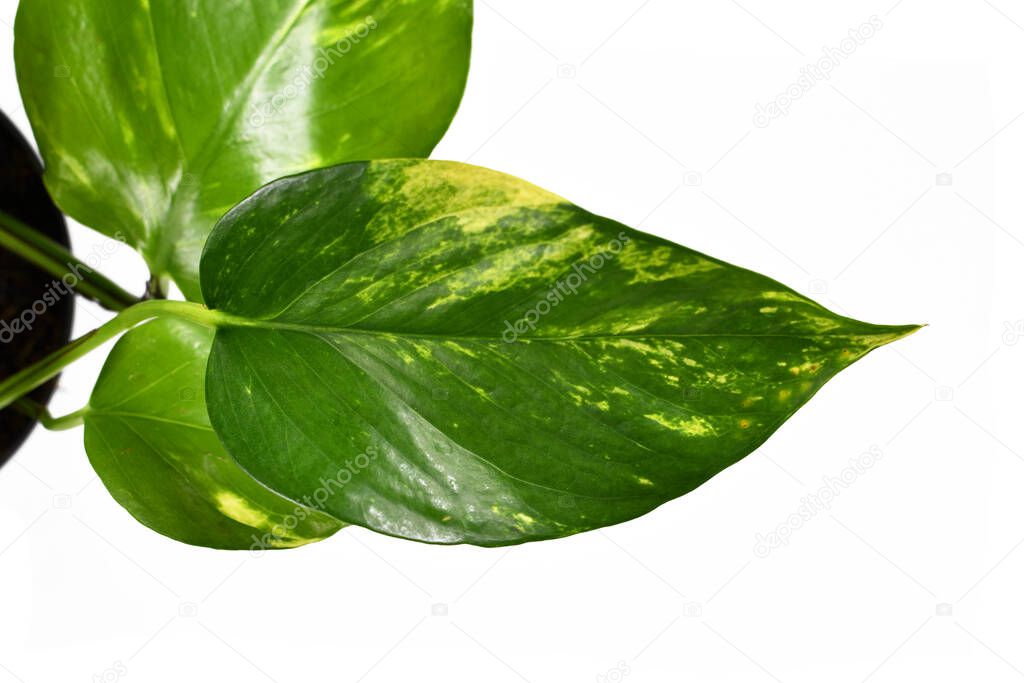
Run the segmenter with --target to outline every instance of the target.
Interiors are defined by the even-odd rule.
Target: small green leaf
[[[21,0],[16,23],[15,55],[22,96],[46,164],[48,188],[64,211],[84,224],[112,235],[119,234],[141,250],[155,275],[173,277],[190,299],[199,297],[198,260],[204,243],[218,217],[269,180],[306,170],[359,159],[427,156],[446,130],[459,104],[468,71],[472,0],[244,0],[236,3],[223,0]]]
[[[229,213],[214,230],[202,260],[202,282],[207,302],[232,318],[217,331],[209,364],[207,390],[212,422],[231,456],[266,486],[298,501],[341,471],[355,472],[320,508],[339,519],[397,536],[430,542],[498,545],[563,536],[631,519],[693,489],[756,449],[833,375],[872,350],[917,328],[869,325],[836,315],[771,279],[594,215],[518,179],[467,165],[421,160],[344,165],[274,182]]]
[[[301,546],[330,536],[342,526],[332,518],[275,495],[253,479],[228,457],[209,423],[204,396],[204,374],[213,332],[190,323],[160,320],[149,323],[126,334],[112,350],[95,388],[85,420],[85,444],[91,463],[114,498],[143,524],[166,536],[190,544],[225,549],[265,549]]]

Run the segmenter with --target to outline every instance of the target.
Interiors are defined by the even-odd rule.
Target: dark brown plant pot
[[[66,344],[70,339],[74,308],[73,296],[60,294],[63,289],[53,289],[55,277],[37,268],[18,256],[0,247],[0,381],[37,362]],[[68,248],[69,238],[63,216],[50,199],[42,180],[42,165],[31,146],[6,116],[0,113],[0,209]],[[13,407],[0,411],[0,466],[7,462],[25,441],[37,422]],[[46,405],[57,385],[54,380],[29,395],[35,402]],[[17,319],[31,325],[31,329],[15,333],[9,327]]]

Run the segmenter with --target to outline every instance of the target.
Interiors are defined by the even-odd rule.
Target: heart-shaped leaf
[[[74,312],[74,296],[65,285],[19,256],[0,247],[0,381],[42,360],[69,341]],[[69,246],[69,238],[63,217],[48,195],[42,181],[42,166],[29,144],[6,116],[0,113],[0,209],[27,224],[47,237],[65,246]],[[13,456],[35,426],[35,420],[12,407],[0,411],[0,466]],[[30,399],[45,406],[55,389],[56,381],[52,381],[32,392]]]
[[[208,368],[207,389],[211,421],[232,457],[265,485],[296,501],[347,473],[320,508],[339,519],[393,535],[429,542],[498,545],[563,536],[631,519],[687,492],[753,451],[834,374],[872,350],[917,328],[869,325],[836,315],[773,280],[599,217],[515,178],[460,164],[422,160],[351,164],[285,179],[266,187],[224,217],[211,236],[202,260],[203,295],[221,317]]]
[[[47,184],[59,205],[72,217],[107,234],[119,233],[141,250],[156,276],[171,275],[190,299],[199,297],[198,262],[203,244],[218,217],[269,180],[313,168],[362,159],[428,155],[446,129],[459,103],[468,71],[472,0],[151,0],[116,2],[109,0],[21,0],[17,17],[15,55],[23,99],[47,167]]]
[[[186,322],[158,320],[133,330],[120,339],[108,358],[93,393],[85,420],[85,444],[91,463],[114,498],[143,524],[166,536],[190,544],[225,549],[267,549],[299,546],[328,537],[342,526],[333,518],[277,496],[253,479],[228,457],[209,423],[204,396],[204,375],[213,332]]]

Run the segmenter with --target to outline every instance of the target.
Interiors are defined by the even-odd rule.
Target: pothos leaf
[[[299,546],[326,538],[344,525],[329,516],[281,498],[251,478],[228,457],[209,423],[204,395],[204,374],[212,337],[211,331],[190,323],[160,320],[148,323],[122,337],[107,360],[93,393],[85,420],[85,444],[92,465],[113,497],[143,524],[168,537],[190,544],[223,549],[267,549]]]
[[[446,129],[457,108],[467,78],[473,0],[237,0],[21,0],[17,17],[15,54],[22,96],[47,167],[47,186],[65,212],[85,224],[110,234],[118,233],[140,249],[156,276],[172,276],[190,299],[199,297],[198,262],[201,249],[217,218],[267,181],[292,173],[357,159],[428,155]]]
[[[318,507],[336,518],[397,536],[429,542],[498,545],[563,536],[631,519],[693,489],[754,450],[833,375],[877,347],[914,331],[914,326],[875,326],[836,315],[775,281],[597,216],[513,177],[461,164],[425,161],[387,161],[344,165],[274,182],[230,212],[215,228],[202,259],[202,283],[206,300],[224,316],[212,348],[206,387],[212,423],[232,457],[265,485],[296,501],[325,486],[332,492]]]

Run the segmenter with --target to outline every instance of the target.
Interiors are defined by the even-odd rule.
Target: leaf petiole
[[[61,245],[5,212],[0,211],[0,246],[18,255],[54,276],[60,278],[73,277],[73,284],[65,283],[81,295],[112,311],[121,311],[139,302],[138,298],[125,290],[90,266],[82,262]]]
[[[37,420],[46,429],[50,431],[66,431],[82,425],[85,417],[89,410],[88,406],[67,415],[55,418],[46,407],[28,398],[20,398],[15,401],[12,407]]]
[[[0,409],[5,408],[20,398],[59,374],[64,368],[126,331],[150,319],[161,317],[171,317],[191,321],[207,326],[215,326],[225,322],[229,316],[211,310],[200,304],[166,300],[154,300],[139,303],[124,310],[107,323],[75,340],[36,364],[0,382]]]

